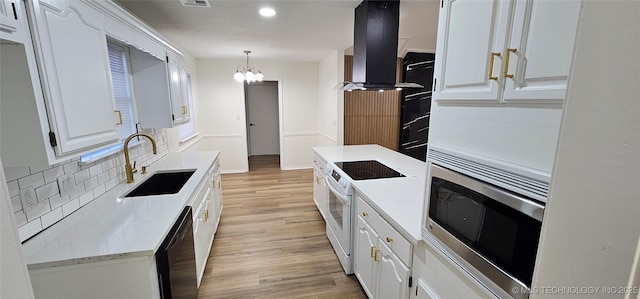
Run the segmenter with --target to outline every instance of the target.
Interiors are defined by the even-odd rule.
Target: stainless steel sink
[[[129,193],[124,196],[126,197],[133,197],[154,195],[177,194],[193,174],[196,170],[178,170],[176,171],[157,172],[149,177]]]

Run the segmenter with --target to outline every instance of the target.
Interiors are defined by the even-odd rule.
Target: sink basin
[[[126,197],[130,197],[172,194],[178,193],[195,171],[196,170],[187,170],[185,171],[159,172],[152,175],[125,196]]]

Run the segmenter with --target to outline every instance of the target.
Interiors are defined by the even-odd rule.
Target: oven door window
[[[330,193],[329,204],[329,208],[331,216],[337,224],[340,230],[343,230],[344,206],[343,202],[332,192],[328,192]]]
[[[484,195],[451,182],[433,176],[429,206],[429,217],[469,247],[521,281],[528,285],[531,283],[541,226],[541,222]]]

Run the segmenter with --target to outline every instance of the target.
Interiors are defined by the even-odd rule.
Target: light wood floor
[[[277,156],[259,156],[250,158],[250,172],[239,174],[223,174],[222,179],[224,208],[199,292],[199,298],[367,298],[354,275],[345,275],[325,233],[325,223],[314,205],[313,199],[312,170],[302,170],[280,171]]]

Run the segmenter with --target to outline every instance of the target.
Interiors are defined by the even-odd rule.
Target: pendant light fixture
[[[234,75],[234,79],[239,82],[245,81],[249,83],[257,81],[260,82],[264,79],[264,75],[258,70],[256,74],[253,66],[249,63],[249,54],[252,52],[249,50],[245,50],[244,52],[246,55],[246,67],[238,67],[236,72]]]

